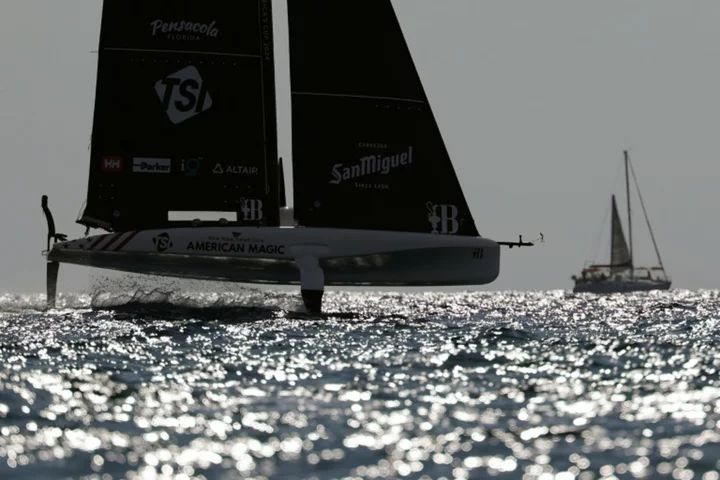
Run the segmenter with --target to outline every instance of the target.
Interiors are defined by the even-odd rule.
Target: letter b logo
[[[258,221],[263,219],[263,213],[262,208],[263,204],[261,200],[257,199],[253,199],[249,200],[245,200],[242,209],[243,214],[245,220]]]
[[[459,223],[457,219],[458,214],[458,210],[455,205],[441,204],[433,204],[432,202],[428,202],[427,206],[428,212],[428,219],[432,226],[432,233],[449,234],[455,234],[459,229]]]
[[[452,234],[456,233],[459,229],[459,225],[457,220],[458,210],[455,205],[439,205],[440,211],[441,222],[440,227],[440,232],[444,234]]]

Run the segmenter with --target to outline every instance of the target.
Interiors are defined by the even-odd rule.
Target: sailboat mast
[[[628,218],[628,232],[629,240],[630,262],[630,273],[632,279],[634,276],[634,270],[633,247],[632,224],[631,208],[630,189],[629,166],[629,159],[628,152],[626,149],[624,152],[626,187],[627,206]]]

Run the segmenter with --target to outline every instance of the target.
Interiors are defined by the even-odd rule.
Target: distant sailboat
[[[580,276],[572,276],[575,283],[573,291],[577,293],[617,293],[637,291],[662,290],[668,290],[672,283],[665,271],[639,188],[627,151],[625,151],[625,171],[627,202],[629,245],[624,234],[615,196],[611,197],[612,218],[611,227],[611,247],[609,264],[591,264],[583,269]],[[658,264],[654,266],[636,266],[633,259],[632,232],[632,220],[630,198],[630,174],[631,170],[655,250]]]

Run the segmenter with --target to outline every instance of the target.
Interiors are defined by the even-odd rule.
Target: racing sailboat
[[[647,213],[627,150],[624,155],[627,206],[629,245],[624,234],[615,196],[611,196],[611,232],[610,261],[607,265],[594,263],[586,267],[581,271],[581,275],[571,277],[575,283],[573,291],[579,293],[585,292],[592,293],[615,293],[656,290],[668,290],[672,282],[666,273]],[[633,257],[632,215],[630,197],[630,173],[635,178],[635,184],[649,231],[651,236],[657,258],[657,265],[651,266],[636,266]]]
[[[493,282],[499,274],[500,246],[531,246],[533,242],[497,242],[479,235],[390,0],[288,0],[294,208],[286,207],[282,161],[278,159],[272,1],[212,2],[204,0],[105,0],[103,5],[87,199],[78,223],[86,227],[85,236],[71,240],[56,231],[45,195],[42,203],[48,222],[47,267],[48,304],[54,306],[60,262],[120,271],[185,278],[272,284],[300,284],[303,300],[309,312],[320,312],[325,285],[402,286],[476,285]],[[199,219],[188,212],[212,212],[214,220]],[[89,229],[100,229],[106,232],[90,236]]]

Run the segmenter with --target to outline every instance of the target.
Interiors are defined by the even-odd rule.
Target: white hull
[[[122,271],[184,278],[216,280],[248,283],[301,284],[300,263],[306,259],[316,260],[324,275],[323,284],[341,286],[420,286],[479,285],[493,282],[499,274],[500,246],[495,242],[486,238],[417,233],[316,228],[265,227],[197,227],[125,232],[87,237],[55,244],[47,257],[51,261]]]
[[[658,281],[638,280],[632,281],[628,280],[622,281],[610,281],[590,282],[576,283],[573,292],[576,293],[595,293],[600,294],[623,293],[658,290],[668,290],[671,285],[671,281]]]

